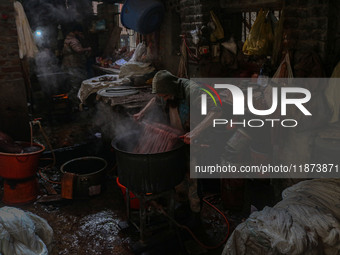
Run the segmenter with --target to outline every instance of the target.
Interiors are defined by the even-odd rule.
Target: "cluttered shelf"
[[[78,97],[81,102],[80,108],[85,104],[88,97],[92,94],[96,94],[96,101],[100,101],[113,106],[122,106],[126,109],[134,109],[144,107],[147,102],[154,96],[151,92],[151,82],[156,70],[155,69],[151,62],[145,62],[147,58],[143,57],[146,52],[146,47],[144,43],[139,43],[135,51],[131,52],[122,53],[113,58],[96,57],[96,62],[93,66],[94,73],[99,76],[86,80],[84,80],[78,93]]]

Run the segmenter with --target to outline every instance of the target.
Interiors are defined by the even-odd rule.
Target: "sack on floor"
[[[261,211],[252,213],[248,219],[236,227],[229,239],[221,255],[255,255],[278,254],[312,255],[323,254],[328,255],[337,254],[340,248],[340,243],[339,239],[340,231],[340,211],[338,205],[340,202],[340,181],[337,179],[315,179],[301,182],[282,191],[282,200],[272,208],[267,206]]]
[[[28,255],[47,255],[51,247],[53,236],[53,231],[47,222],[47,221],[40,217],[31,213],[15,208],[8,206],[0,208],[0,254],[7,255],[23,254]]]

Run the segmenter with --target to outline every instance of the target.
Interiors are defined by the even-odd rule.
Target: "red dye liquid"
[[[179,137],[182,133],[181,131],[165,125],[158,123],[149,123],[143,122],[144,128],[139,139],[138,143],[133,152],[139,154],[148,154],[159,153],[169,151],[174,148],[179,141]]]

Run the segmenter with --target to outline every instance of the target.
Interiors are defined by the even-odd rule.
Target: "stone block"
[[[329,11],[328,5],[317,5],[313,6],[309,9],[308,14],[309,17],[328,17]]]
[[[323,18],[312,18],[300,20],[299,29],[308,30],[320,29],[321,30],[327,30],[328,26],[328,19],[325,17],[321,17]]]
[[[296,17],[286,17],[284,20],[284,26],[286,29],[295,28],[299,27],[299,22],[300,22],[298,18]]]
[[[180,5],[184,7],[184,6],[188,6],[191,5],[192,0],[180,0]]]
[[[298,4],[296,0],[285,0],[285,6],[297,6]],[[305,0],[307,1],[309,0]]]
[[[313,40],[319,41],[323,41],[326,42],[327,40],[327,31],[321,30],[316,29],[311,32],[311,34],[310,38]]]
[[[288,15],[285,17],[293,17],[300,18],[304,18],[308,17],[308,9],[304,8],[300,8],[301,7],[297,8],[290,8],[287,10],[285,10],[285,15]]]
[[[326,17],[320,17],[322,18],[317,18],[316,21],[316,29],[324,30],[327,31],[328,27],[328,18]]]
[[[295,38],[293,39],[297,40],[301,37],[302,37],[306,36],[304,34],[305,31],[300,30],[296,29],[291,29],[286,31],[288,39]]]
[[[319,0],[297,0],[296,3],[300,6],[310,6],[314,5],[319,4]]]
[[[0,36],[1,42],[2,44],[13,43],[17,43],[17,37],[15,36]]]
[[[18,79],[23,78],[23,76],[22,72],[12,72],[10,73],[10,77],[13,81],[13,79]]]
[[[1,67],[1,72],[9,73],[14,72],[21,72],[22,70],[20,66],[16,66],[12,67]]]
[[[19,66],[20,68],[21,64],[20,59],[18,58],[10,58],[12,59],[8,59],[7,62],[8,65],[13,67],[14,66]]]
[[[16,140],[28,140],[29,136],[29,129],[28,124],[29,120],[28,113],[24,83],[23,79],[14,80],[5,82],[0,82],[0,119],[2,120],[0,123],[0,130],[1,130],[7,133]]]
[[[189,7],[189,15],[197,15],[202,13],[203,7],[202,5],[196,4],[198,5],[194,5]]]

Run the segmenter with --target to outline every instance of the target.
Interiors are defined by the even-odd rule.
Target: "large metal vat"
[[[136,154],[132,152],[138,140],[138,133],[132,133],[112,141],[112,146],[115,150],[116,157],[118,168],[118,174],[120,183],[135,193],[157,193],[172,189],[183,180],[185,171],[185,148],[183,143],[179,142],[173,150],[161,153],[147,154]]]
[[[62,165],[60,169],[63,174],[62,185],[62,197],[70,199],[84,198],[88,198],[91,196],[100,194],[102,190],[102,186],[104,181],[104,174],[107,166],[107,162],[102,158],[91,156],[76,158],[66,162]],[[68,174],[74,175],[71,179],[71,183],[68,183],[69,179],[64,178]]]

